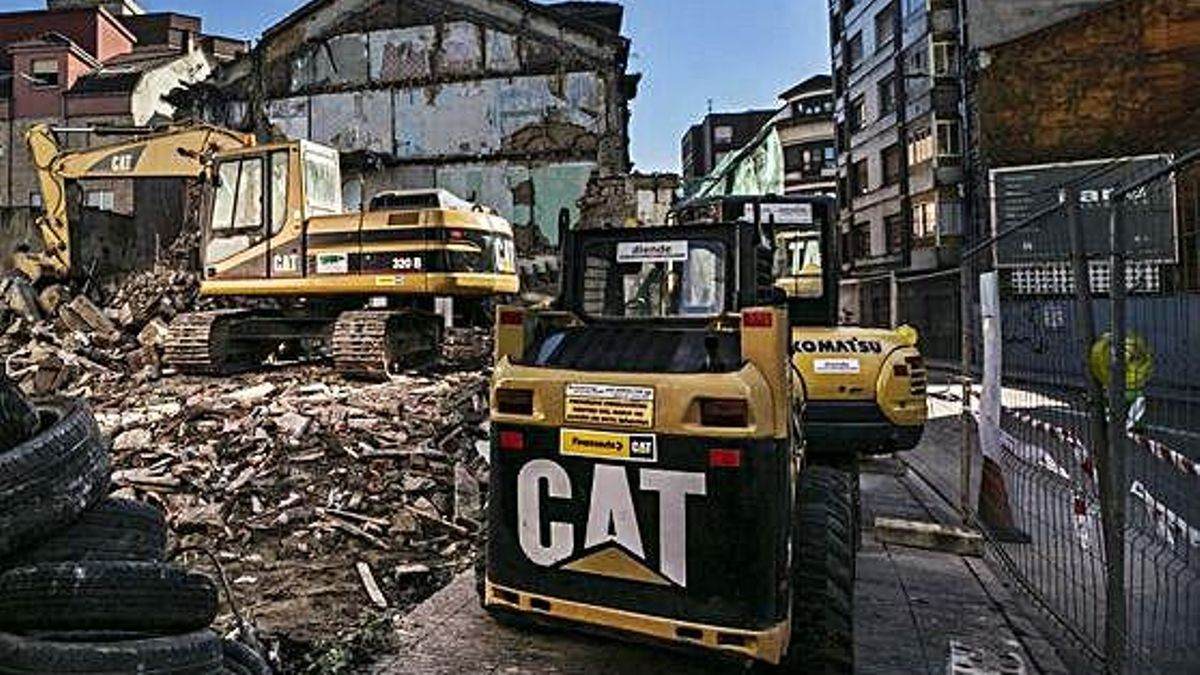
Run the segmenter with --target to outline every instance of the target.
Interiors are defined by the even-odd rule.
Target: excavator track
[[[362,379],[385,380],[401,366],[420,366],[436,361],[441,345],[442,324],[440,317],[416,311],[351,311],[340,314],[332,332],[331,350],[336,370],[347,377]]]
[[[235,338],[240,321],[250,316],[251,311],[239,309],[228,309],[181,314],[170,323],[169,336],[164,352],[164,362],[183,374],[216,375],[250,370],[260,365],[263,355],[251,345],[240,344]]]

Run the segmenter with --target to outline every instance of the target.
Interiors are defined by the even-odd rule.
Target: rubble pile
[[[119,495],[157,501],[164,506],[178,545],[208,550],[222,563],[243,612],[270,635],[286,637],[285,643],[315,641],[384,613],[399,612],[433,592],[470,563],[480,520],[481,486],[486,480],[486,375],[475,368],[430,375],[398,376],[390,382],[370,385],[345,381],[321,366],[297,366],[224,379],[173,377],[94,397],[100,427],[113,438],[114,482]],[[472,332],[451,337],[446,351],[485,353],[487,340]],[[198,556],[188,561],[202,567],[206,558]]]
[[[151,380],[161,375],[161,353],[169,322],[177,313],[195,305],[198,287],[197,277],[187,272],[161,271],[136,274],[118,285],[76,295],[63,285],[49,285],[39,292],[19,274],[0,278],[0,353],[5,355],[4,369],[28,396],[42,397],[56,393],[87,396],[97,384],[131,376],[138,380]]]

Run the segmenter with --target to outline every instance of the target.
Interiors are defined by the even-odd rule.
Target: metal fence
[[[1077,185],[1063,185],[1057,203],[963,252],[963,310],[968,349],[963,358],[966,440],[981,452],[963,452],[962,459],[983,457],[961,470],[964,516],[987,535],[989,558],[1016,582],[1107,672],[1200,672],[1200,355],[1200,305],[1195,234],[1200,217],[1200,160],[1193,154],[1107,194],[1082,194]],[[1162,227],[1169,218],[1178,244],[1174,257],[1143,246],[1139,233]],[[1033,242],[1048,255],[1015,263],[1003,252],[1033,250],[1022,242]],[[1088,231],[1083,223],[1096,223],[1102,209],[1107,232]]]

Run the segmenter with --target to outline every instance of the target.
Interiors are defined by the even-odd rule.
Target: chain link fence
[[[986,533],[989,557],[1107,672],[1200,672],[1200,358],[1200,289],[1195,235],[1200,218],[1200,163],[1194,153],[1149,174],[1123,180],[1123,187],[1100,192],[1065,183],[1046,207],[964,252],[959,296],[941,279],[900,285],[900,294],[912,301],[914,322],[929,326],[931,317],[962,314],[966,339],[936,333],[923,335],[923,348],[935,351],[931,358],[962,356],[965,448],[957,459],[961,484],[946,493],[959,496],[965,518]],[[1145,234],[1171,230],[1175,250],[1164,253],[1160,237]],[[1123,168],[1117,161],[1091,170],[1090,176]]]

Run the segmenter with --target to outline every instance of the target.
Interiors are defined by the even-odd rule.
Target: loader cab
[[[340,162],[337,150],[308,141],[300,140],[252,147],[218,155],[212,167],[204,228],[204,263],[206,268],[246,257],[247,276],[266,277],[269,260],[260,244],[279,236],[287,229],[293,229],[298,233],[305,219],[312,217],[342,214]],[[270,266],[276,271],[287,272],[291,258],[283,257]]]
[[[835,238],[834,202],[832,198],[816,196],[789,197],[771,196],[727,196],[687,202],[675,209],[671,217],[677,225],[693,225],[717,222],[740,222],[773,232],[773,250],[771,270],[775,285],[786,295],[790,323],[794,326],[829,326],[837,324],[839,298]]]

